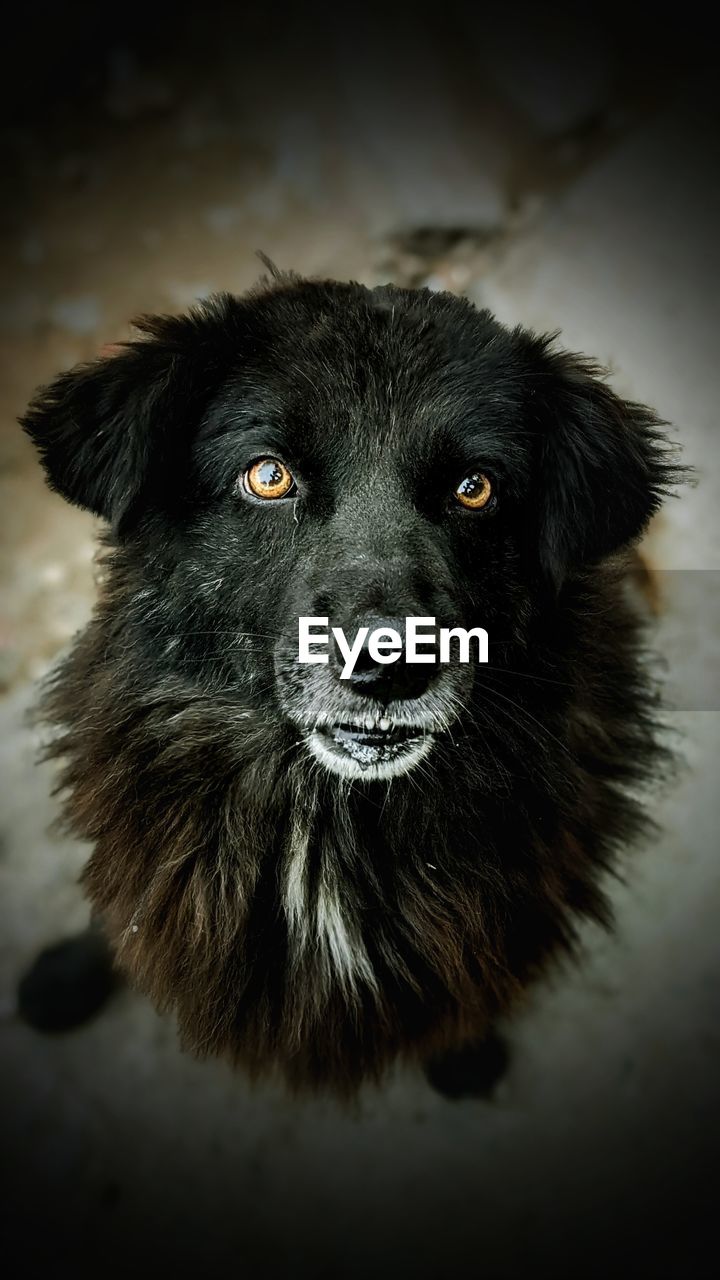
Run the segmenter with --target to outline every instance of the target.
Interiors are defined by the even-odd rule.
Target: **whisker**
[[[561,741],[544,723],[536,718],[528,709],[505,693],[501,692],[494,687],[488,687],[487,691],[495,698],[499,698],[508,703],[516,710],[534,723],[541,731],[544,734],[564,750],[567,754],[571,754],[566,744]]]

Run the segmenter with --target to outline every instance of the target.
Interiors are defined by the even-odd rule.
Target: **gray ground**
[[[67,108],[44,132],[10,136],[21,200],[6,241],[0,486],[8,557],[0,741],[3,761],[1,981],[4,1151],[13,1173],[12,1221],[24,1216],[26,1258],[43,1246],[61,1259],[97,1248],[95,1270],[136,1270],[153,1252],[207,1268],[230,1256],[240,1274],[357,1275],[388,1270],[444,1276],[455,1263],[489,1276],[598,1274],[632,1265],[637,1274],[701,1275],[712,1268],[702,1254],[717,1156],[718,948],[718,619],[720,473],[715,418],[720,391],[716,312],[718,187],[709,164],[717,138],[717,111],[702,80],[678,75],[660,88],[650,72],[637,93],[623,57],[569,25],[561,42],[542,25],[533,34],[544,60],[514,49],[501,18],[488,36],[469,17],[445,47],[390,26],[383,41],[355,15],[353,62],[339,63],[340,25],[323,33],[334,61],[309,96],[291,59],[268,96],[262,67],[234,39],[198,30],[193,57],[142,60],[131,46],[114,50],[91,111]],[[612,887],[619,925],[613,938],[589,929],[584,967],[556,975],[512,1027],[513,1065],[492,1103],[446,1103],[405,1072],[347,1114],[329,1102],[296,1103],[270,1087],[252,1091],[222,1065],[195,1062],[179,1053],[172,1024],[128,991],[82,1033],[43,1040],[14,1016],[14,983],[37,949],[87,918],[75,881],[86,851],[51,834],[50,775],[32,764],[36,742],[23,721],[33,682],[86,618],[92,601],[92,521],[49,495],[13,421],[36,383],[126,332],[127,317],[142,310],[178,308],[214,287],[245,288],[257,274],[256,247],[295,269],[377,281],[392,278],[462,290],[506,320],[562,331],[567,345],[599,356],[621,392],[654,404],[674,425],[701,482],[663,515],[646,542],[663,590],[657,642],[666,655],[684,766],[677,784],[654,802],[662,836],[630,859],[626,885]]]

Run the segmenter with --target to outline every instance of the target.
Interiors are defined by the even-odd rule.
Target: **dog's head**
[[[601,380],[592,362],[554,350],[552,342],[520,329],[511,332],[464,300],[445,294],[279,278],[241,299],[222,295],[186,317],[143,320],[142,337],[104,358],[63,375],[37,397],[23,420],[57,492],[110,522],[131,587],[115,623],[143,633],[146,668],[159,676],[175,672],[277,721],[279,715],[314,758],[333,773],[374,781],[408,771],[469,713],[478,680],[477,664],[381,663],[364,647],[349,679],[340,679],[343,659],[331,641],[326,665],[298,663],[298,619],[322,616],[352,639],[361,626],[402,628],[405,617],[434,617],[438,627],[484,627],[492,645],[521,645],[534,610],[561,596],[565,583],[640,536],[674,473],[653,413],[621,399]]]

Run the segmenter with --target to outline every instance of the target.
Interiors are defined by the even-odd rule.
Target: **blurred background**
[[[155,1263],[177,1273],[231,1266],[247,1276],[404,1274],[444,1277],[461,1266],[474,1276],[598,1276],[613,1268],[643,1276],[715,1274],[713,1223],[717,1193],[720,976],[718,843],[720,484],[718,436],[718,101],[713,31],[699,9],[461,4],[155,4],[30,4],[6,21],[0,64],[3,154],[0,433],[2,552],[0,944],[0,1145],[7,1172],[5,1250],[13,1275],[44,1260],[57,1274],[118,1273]],[[126,990],[96,1022],[69,1036],[41,1038],[15,1017],[16,981],[40,947],[83,926],[87,914],[75,882],[88,851],[52,832],[51,774],[33,765],[37,742],[25,719],[35,683],[90,614],[93,592],[94,521],[50,494],[16,420],[37,384],[129,333],[129,319],[143,311],[177,311],[214,289],[244,290],[262,273],[256,250],[296,271],[461,291],[508,322],[561,331],[565,344],[600,358],[620,393],[651,403],[670,423],[699,479],[652,527],[645,548],[660,587],[655,642],[662,653],[682,767],[677,783],[653,802],[663,835],[628,859],[626,882],[611,886],[618,926],[613,938],[588,929],[584,967],[557,973],[511,1028],[512,1068],[491,1102],[447,1103],[418,1076],[401,1072],[349,1112],[328,1101],[293,1102],[271,1087],[252,1090],[220,1063],[199,1063],[179,1054],[173,1024]]]

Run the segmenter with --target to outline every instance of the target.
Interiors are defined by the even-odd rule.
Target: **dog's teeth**
[[[379,728],[384,731],[389,730],[391,723],[389,719],[384,717],[379,720]]]
[[[375,721],[372,717],[367,717],[365,721],[365,727],[368,731],[372,731],[375,726]]]

